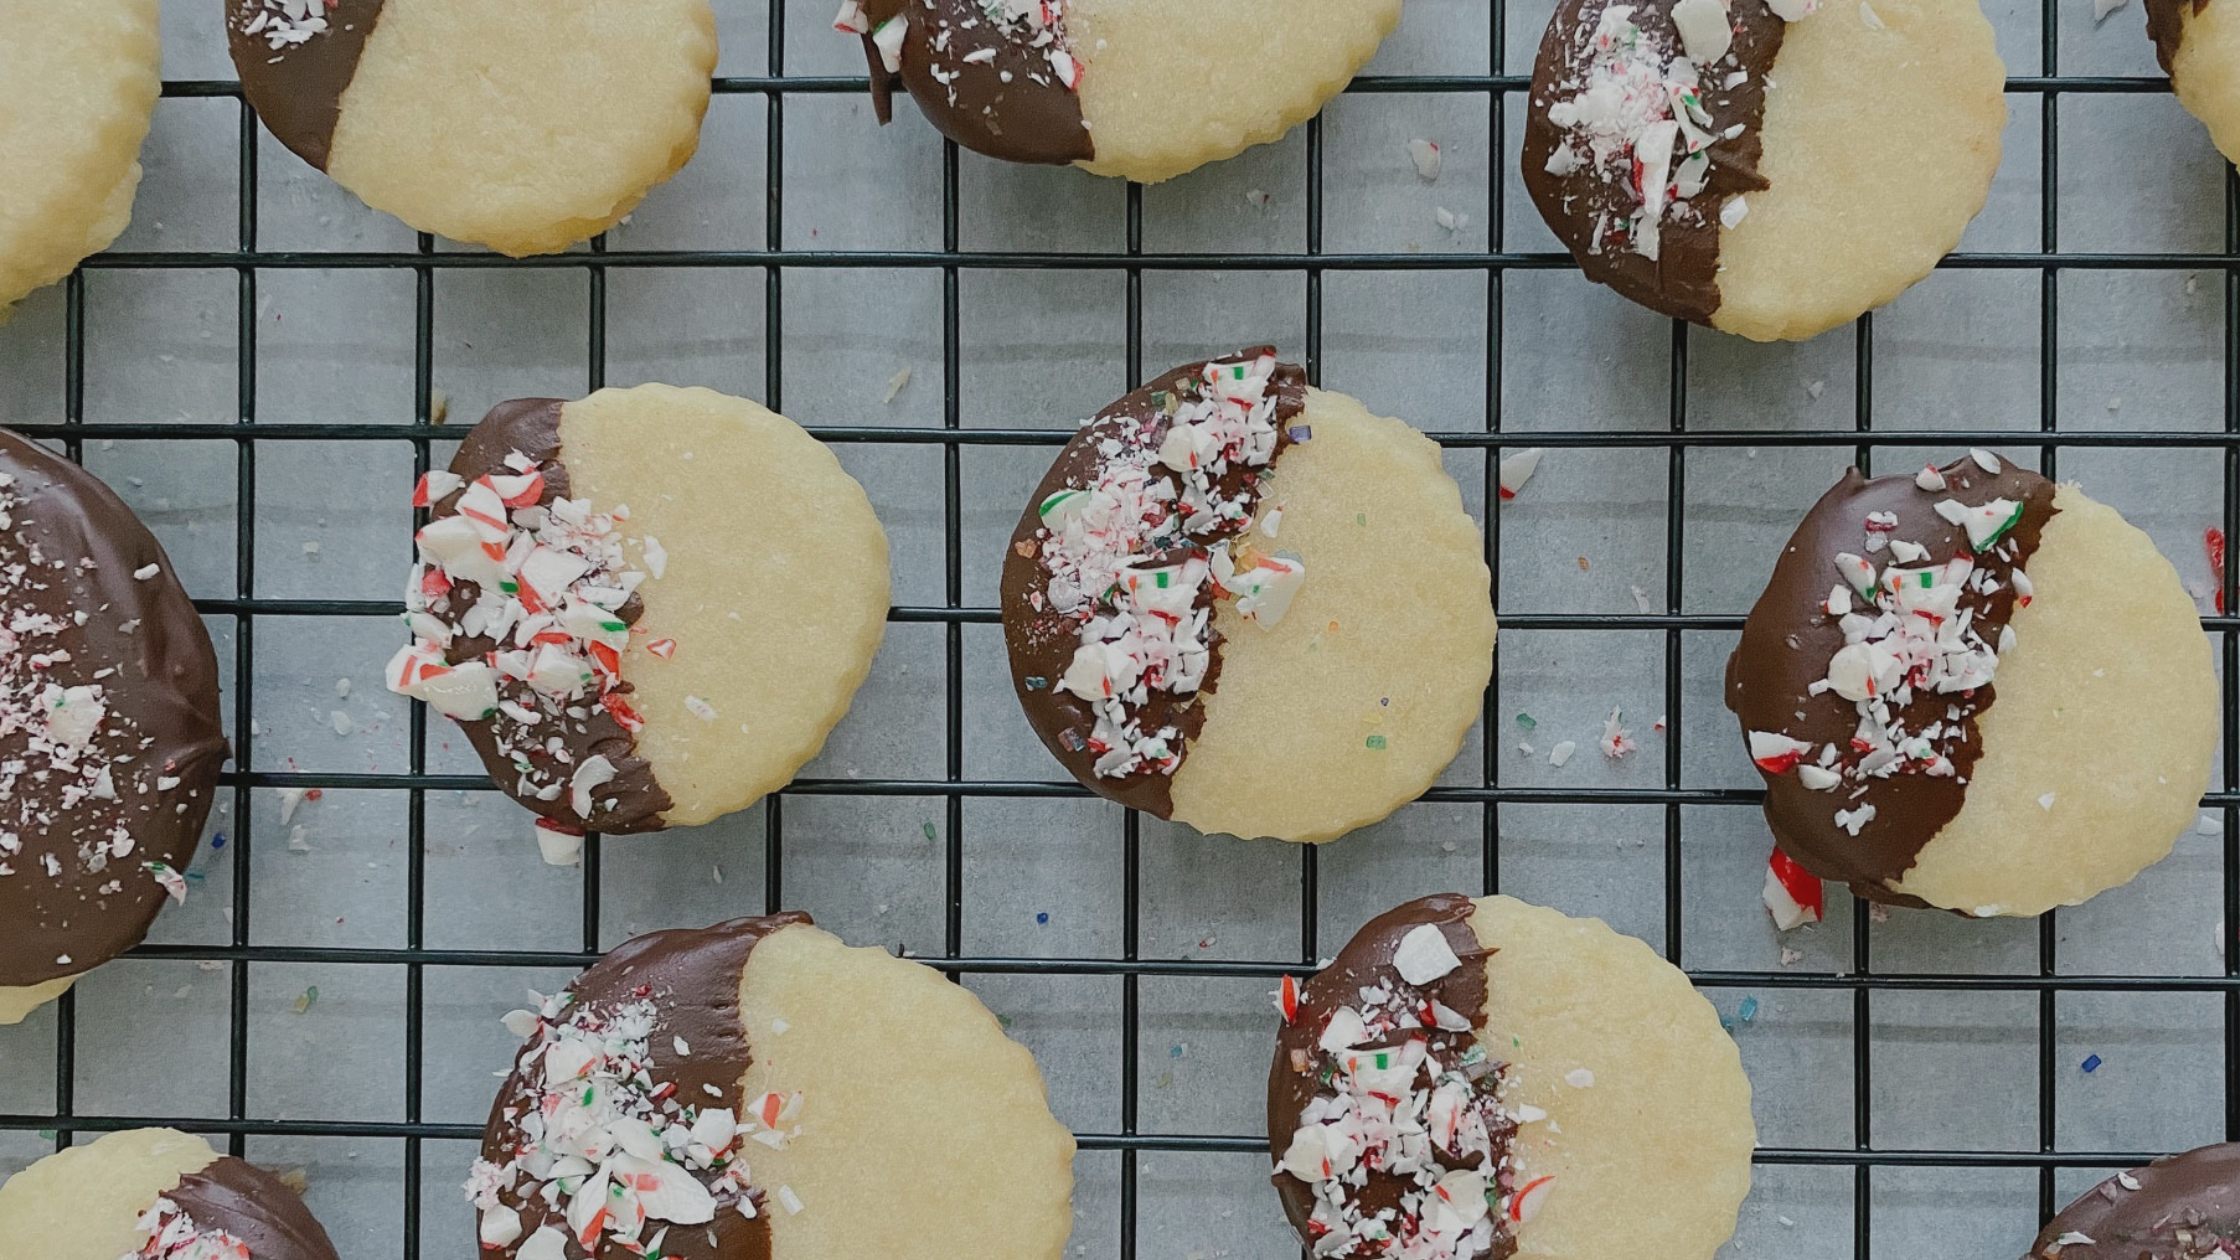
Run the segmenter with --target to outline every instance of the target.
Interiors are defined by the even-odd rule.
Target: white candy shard
[[[1436,924],[1420,924],[1404,935],[1395,950],[1392,964],[1404,980],[1411,984],[1421,986],[1449,974],[1461,966],[1461,961],[1449,944],[1442,930]]]
[[[1534,475],[1545,453],[1543,448],[1529,448],[1504,457],[1499,464],[1498,481],[1501,497],[1505,499],[1514,498]]]
[[[1688,58],[1698,66],[1707,66],[1726,56],[1731,47],[1733,34],[1726,6],[1719,0],[1680,0],[1669,11]]]

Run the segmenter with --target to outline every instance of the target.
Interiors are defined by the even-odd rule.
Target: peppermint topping
[[[797,1131],[782,1126],[799,1112],[800,1096],[767,1095],[744,1115],[682,1095],[674,1080],[661,1079],[651,1043],[657,1015],[653,1000],[641,999],[605,1011],[575,1004],[565,991],[506,1017],[507,1027],[532,1040],[515,1065],[520,1088],[501,1113],[517,1139],[508,1160],[477,1159],[464,1190],[481,1213],[480,1238],[486,1248],[503,1248],[523,1239],[519,1204],[542,1203],[547,1219],[518,1249],[519,1258],[562,1257],[570,1239],[588,1256],[610,1243],[635,1255],[661,1254],[663,1236],[671,1226],[706,1225],[723,1209],[751,1219],[759,1214],[741,1144],[749,1136],[777,1149]]]
[[[1093,731],[1081,745],[1097,755],[1093,770],[1102,778],[1174,771],[1183,754],[1183,732],[1172,722],[1147,731],[1139,713],[1156,692],[1175,697],[1194,697],[1212,665],[1209,625],[1214,599],[1234,595],[1241,613],[1266,629],[1280,622],[1307,576],[1296,555],[1251,553],[1231,541],[1251,525],[1264,470],[1272,464],[1278,447],[1277,398],[1267,389],[1277,365],[1272,354],[1247,363],[1208,363],[1182,391],[1155,396],[1168,423],[1147,423],[1103,439],[1093,485],[1054,492],[1040,505],[1039,562],[1048,578],[1033,607],[1076,621],[1078,646],[1057,687],[1089,702],[1097,716]]]
[[[954,22],[945,15],[930,18],[937,28],[930,45],[933,60],[928,73],[948,90],[949,104],[958,105],[958,95],[954,85],[966,66],[990,66],[996,59],[995,49],[974,38],[955,39],[956,32],[987,29],[1011,45],[1040,53],[1047,72],[1029,72],[1028,79],[1039,85],[1057,84],[1072,92],[1078,90],[1082,69],[1069,50],[1064,28],[1066,0],[977,0],[977,15]],[[906,4],[903,12],[874,25],[862,0],[843,0],[833,26],[843,33],[871,36],[888,75],[901,72],[902,50],[911,17]],[[969,48],[960,55],[953,52],[952,43]],[[923,7],[935,10],[930,0]]]
[[[1508,1076],[1477,1042],[1470,1019],[1439,1002],[1426,988],[1463,965],[1436,924],[1412,928],[1396,947],[1391,977],[1358,989],[1358,1002],[1332,1009],[1308,1063],[1294,1050],[1294,1068],[1315,1074],[1321,1086],[1305,1108],[1280,1165],[1280,1171],[1313,1187],[1314,1203],[1307,1225],[1315,1257],[1379,1256],[1393,1260],[1466,1260],[1488,1253],[1511,1254],[1509,1228],[1536,1213],[1552,1183],[1520,1176],[1512,1147],[1523,1112],[1504,1111],[1499,1100]],[[1372,1176],[1401,1181],[1396,1207],[1366,1210],[1363,1190]]]
[[[235,20],[241,33],[248,36],[262,36],[271,50],[279,52],[305,43],[330,29],[326,14],[338,6],[338,0],[242,0]]]
[[[416,534],[418,557],[407,588],[405,621],[415,637],[390,660],[385,677],[390,690],[421,700],[460,722],[491,721],[495,740],[519,774],[518,794],[547,802],[567,797],[576,816],[588,819],[598,806],[597,790],[617,777],[614,765],[601,755],[579,759],[566,735],[587,733],[591,719],[604,713],[629,733],[644,725],[629,703],[619,664],[632,632],[624,608],[647,574],[627,563],[620,524],[628,509],[596,513],[588,500],[551,496],[534,460],[516,451],[505,459],[510,473],[485,475],[468,482],[449,472],[429,472],[413,496],[420,507],[458,492],[455,511],[432,520]]]
[[[139,1249],[125,1254],[118,1260],[253,1260],[247,1244],[235,1236],[222,1230],[201,1227],[171,1199],[159,1197],[151,1208],[138,1219],[137,1228],[149,1236]]]

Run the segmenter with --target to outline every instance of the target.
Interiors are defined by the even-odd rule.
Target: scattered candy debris
[[[1760,1009],[1759,1000],[1753,996],[1745,996],[1737,1008],[1736,1015],[1739,1022],[1746,1025],[1753,1023]]]
[[[1881,31],[1887,29],[1885,23],[1867,0],[1860,0],[1859,9],[1859,15],[1863,24],[1870,30]]]
[[[2225,584],[2226,580],[2226,536],[2221,528],[2211,527],[2204,531],[2204,540],[2213,586],[2213,599],[2216,612],[2221,615],[2226,612]]]
[[[1590,1088],[1595,1084],[1595,1074],[1589,1069],[1580,1067],[1569,1070],[1564,1077],[1566,1084],[1573,1088],[1580,1089]]]
[[[2085,1074],[2091,1074],[2103,1065],[2104,1060],[2097,1053],[2088,1055],[2081,1063],[2080,1068]]]
[[[1640,585],[1631,585],[1630,590],[1637,607],[1637,612],[1645,616],[1654,615],[1657,610],[1651,599]]]
[[[1244,195],[1246,202],[1256,208],[1265,209],[1272,200],[1272,195],[1264,190],[1255,188],[1247,191]]]
[[[1779,959],[1780,965],[1784,967],[1790,967],[1801,961],[1804,957],[1803,952],[1790,947],[1784,946],[1780,950]]]
[[[1600,741],[1600,748],[1607,759],[1620,760],[1637,748],[1630,731],[1621,726],[1621,710],[1614,708],[1610,716],[1606,721]]]
[[[1555,745],[1549,756],[1549,764],[1554,767],[1560,768],[1567,762],[1576,750],[1576,742],[1567,740]]]
[[[307,829],[301,824],[290,827],[287,843],[287,848],[290,852],[307,853],[314,851],[307,841]]]
[[[1381,734],[1373,734],[1366,737],[1364,746],[1370,751],[1385,751],[1387,747],[1387,737]]]
[[[137,1230],[148,1236],[138,1249],[127,1254],[122,1260],[252,1260],[248,1244],[235,1235],[222,1229],[200,1225],[170,1198],[159,1196],[137,1222]]]
[[[1443,168],[1443,153],[1437,144],[1424,139],[1410,139],[1407,144],[1409,155],[1420,178],[1427,182],[1437,182]]]
[[[580,862],[585,836],[582,831],[539,817],[535,823],[534,833],[543,860],[548,864],[556,866],[574,866]]]
[[[1048,912],[1037,912],[1035,916],[1035,922],[1039,925],[1047,925],[1050,921],[1050,916]]]
[[[1443,229],[1453,234],[1458,234],[1467,228],[1470,222],[1470,217],[1467,213],[1452,211],[1442,205],[1434,209],[1434,221]]]
[[[1821,881],[1811,875],[1776,846],[1770,857],[1762,897],[1779,931],[1789,931],[1806,924],[1822,921],[1825,913],[1825,891]]]
[[[293,1010],[299,1015],[307,1012],[319,999],[319,989],[315,984],[310,986],[292,1002]]]
[[[2221,818],[2214,813],[2204,812],[2199,816],[2196,826],[2196,833],[2207,836],[2217,836],[2223,834],[2224,824]]]
[[[896,372],[887,385],[882,400],[884,404],[891,404],[903,389],[908,385],[912,375],[912,369],[906,365]]]
[[[713,721],[717,715],[716,710],[704,700],[696,696],[687,695],[683,702],[686,709],[694,716],[704,722]]]
[[[1538,722],[1533,716],[1525,712],[1519,712],[1515,719],[1517,725],[1524,730],[1530,731],[1537,728]]]
[[[1531,448],[1503,457],[1498,466],[1499,497],[1505,501],[1514,499],[1521,490],[1535,474],[1545,452],[1543,448]]]
[[[2042,810],[2050,812],[2057,795],[2051,791],[2038,797],[2037,802]]]

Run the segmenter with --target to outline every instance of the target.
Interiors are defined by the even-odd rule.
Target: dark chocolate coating
[[[2128,1189],[2113,1176],[2063,1209],[2041,1232],[2024,1260],[2192,1260],[2199,1256],[2240,1252],[2240,1142],[2201,1147],[2118,1175],[2135,1181],[2137,1189]],[[2093,1239],[2091,1243],[2074,1242],[2056,1247],[2056,1240],[2073,1232]],[[2228,1244],[2224,1252],[2214,1250],[2219,1240]]]
[[[698,1106],[728,1107],[743,1117],[748,1103],[741,1084],[751,1059],[739,1003],[741,975],[757,942],[787,927],[812,923],[807,913],[788,912],[766,917],[736,919],[707,928],[658,931],[627,940],[577,977],[567,988],[576,1001],[568,1008],[609,1010],[649,998],[657,1011],[649,1045],[653,1081],[675,1084],[679,1100]],[[771,1245],[768,1213],[746,1218],[736,1208],[736,1198],[719,1197],[714,1220],[705,1226],[670,1226],[662,1254],[670,1260],[770,1260]],[[509,1113],[534,1104],[538,1090],[523,1077],[518,1058],[515,1070],[501,1086],[488,1121],[481,1157],[499,1165],[511,1160],[523,1136]],[[544,1200],[520,1193],[531,1184],[524,1181],[501,1194],[502,1201],[521,1215],[522,1241],[484,1253],[509,1260],[549,1217]],[[609,1234],[593,1260],[638,1260]],[[566,1243],[570,1260],[586,1255],[573,1237]],[[671,1046],[681,1036],[691,1052],[677,1057]],[[565,1217],[553,1212],[551,1222],[565,1233]],[[764,1201],[760,1188],[753,1192],[757,1205]],[[720,1091],[720,1099],[706,1091],[709,1085]]]
[[[1040,560],[1041,502],[1060,489],[1093,487],[1105,459],[1098,446],[1115,436],[1131,446],[1157,449],[1171,422],[1162,405],[1166,395],[1194,389],[1206,363],[1196,363],[1173,369],[1101,411],[1068,442],[1026,506],[1005,556],[1000,601],[1015,690],[1030,724],[1054,756],[1085,786],[1108,798],[1163,819],[1172,815],[1171,774],[1148,770],[1121,777],[1100,777],[1093,768],[1098,755],[1085,747],[1069,749],[1064,737],[1068,732],[1085,739],[1097,724],[1092,705],[1057,686],[1079,646],[1078,621],[1047,607],[1037,613],[1029,597],[1046,593],[1049,573]],[[1181,695],[1155,690],[1137,712],[1145,731],[1173,725],[1183,734],[1183,756],[1205,722],[1198,694],[1215,690],[1220,669],[1222,636],[1209,625],[1207,639],[1212,658],[1199,691]],[[1268,389],[1276,401],[1277,447],[1268,467],[1273,468],[1291,442],[1286,426],[1304,410],[1307,385],[1302,368],[1278,363]],[[1224,498],[1257,485],[1262,469],[1232,466],[1217,484]],[[1175,561],[1208,542],[1235,535],[1233,530],[1205,530],[1167,552]],[[1238,364],[1276,353],[1271,346],[1205,362]],[[1179,486],[1178,475],[1154,463],[1151,474]],[[1211,606],[1210,584],[1197,606]]]
[[[1495,952],[1480,943],[1470,923],[1475,907],[1471,897],[1437,893],[1402,905],[1365,924],[1325,968],[1301,985],[1296,1017],[1279,1030],[1267,1093],[1268,1133],[1271,1155],[1280,1164],[1307,1107],[1317,1095],[1331,1057],[1317,1043],[1336,1008],[1358,1005],[1361,988],[1389,985],[1397,991],[1414,989],[1466,1018],[1474,1031],[1485,1026],[1488,995],[1485,961]],[[1463,966],[1419,989],[1408,984],[1392,965],[1401,939],[1423,924],[1436,925]],[[1308,1225],[1316,1200],[1311,1186],[1278,1166],[1272,1178],[1289,1220],[1305,1243],[1314,1241]],[[1399,1207],[1402,1195],[1414,1185],[1413,1178],[1373,1172],[1354,1192],[1364,1216]],[[1474,1033],[1427,1028],[1423,1029],[1434,1055],[1444,1060],[1461,1055],[1475,1039]],[[1501,1260],[1514,1254],[1519,1244],[1498,1211],[1493,1246],[1483,1256]],[[1514,1142],[1516,1124],[1501,1116],[1492,1135],[1497,1152]],[[1294,1052],[1303,1054],[1313,1070],[1303,1073],[1293,1067]]]
[[[482,720],[459,723],[496,783],[532,811],[567,826],[612,833],[637,833],[664,829],[662,815],[674,802],[658,783],[652,765],[637,753],[635,736],[593,698],[575,705],[585,716],[564,716],[523,680],[499,677],[498,696],[546,716],[531,739],[516,739],[522,728],[502,711]],[[535,461],[545,482],[541,505],[568,495],[570,484],[560,445],[561,399],[520,399],[498,404],[466,437],[449,467],[469,484],[482,475],[512,475],[505,457],[517,452]],[[607,757],[617,777],[597,790],[589,819],[576,815],[566,792],[550,802],[514,791],[521,780],[512,760],[518,751],[544,776],[568,780],[574,766],[595,755]],[[498,646],[492,638],[459,635],[445,652],[450,664],[479,659]],[[448,606],[463,612],[477,596],[475,583],[459,582]],[[632,626],[643,615],[643,601],[634,594],[616,616]],[[454,515],[461,490],[433,504],[431,518]],[[570,756],[564,763],[546,750],[544,739],[557,732]],[[627,695],[631,685],[623,680],[613,689]]]
[[[244,34],[243,26],[264,8],[260,0],[226,0],[229,48],[245,96],[273,137],[317,169],[326,170],[343,96],[352,81],[364,49],[383,7],[383,0],[326,0],[328,29],[302,43],[274,50],[262,34]]]
[[[13,477],[12,525],[0,526],[0,596],[8,624],[20,614],[55,615],[65,628],[6,642],[0,722],[0,764],[23,762],[22,772],[0,772],[0,905],[0,987],[25,986],[84,972],[140,943],[167,896],[145,864],[157,861],[183,873],[194,856],[228,750],[220,718],[217,664],[209,636],[158,541],[110,489],[87,471],[7,430],[0,430],[0,472]],[[85,797],[75,776],[47,773],[46,728],[35,697],[47,684],[101,686],[107,713],[94,743],[107,754],[116,800]],[[66,650],[71,660],[38,672],[28,657]],[[114,854],[114,836],[121,831],[133,842],[129,853]],[[133,575],[149,564],[160,570],[146,581]],[[156,787],[160,775],[179,779],[168,791]]]
[[[1685,213],[1662,220],[1660,258],[1654,262],[1636,252],[1629,238],[1604,235],[1598,251],[1593,241],[1599,220],[1629,218],[1641,203],[1631,183],[1611,182],[1605,168],[1587,165],[1561,178],[1546,171],[1546,163],[1563,141],[1564,131],[1548,119],[1549,106],[1577,94],[1584,66],[1591,60],[1590,41],[1603,14],[1616,0],[1567,0],[1559,5],[1541,43],[1530,93],[1521,161],[1524,184],[1545,221],[1575,257],[1586,276],[1657,312],[1706,325],[1719,307],[1719,212],[1729,197],[1769,187],[1760,173],[1765,80],[1779,53],[1787,25],[1760,0],[1732,0],[1733,44],[1727,58],[1700,70],[1702,103],[1713,121],[1708,182]],[[1673,54],[1683,51],[1668,0],[1635,4],[1634,24]],[[1744,78],[1731,89],[1724,82],[1738,67]],[[1744,130],[1731,140],[1721,133],[1738,123]]]
[[[252,1260],[339,1260],[326,1232],[309,1211],[298,1194],[273,1175],[231,1156],[219,1158],[200,1171],[184,1175],[177,1187],[163,1195],[202,1229],[224,1231],[247,1246]]]
[[[1807,687],[1825,676],[1830,659],[1845,642],[1838,618],[1827,615],[1823,602],[1844,579],[1832,562],[1838,553],[1864,554],[1865,519],[1870,512],[1895,512],[1899,526],[1890,536],[1928,547],[1927,565],[1973,555],[1965,530],[1936,514],[1935,503],[1948,498],[1976,506],[2001,497],[2024,504],[2023,516],[1995,549],[2023,571],[2054,511],[2054,485],[2042,476],[2003,460],[2000,474],[1989,474],[1968,457],[1941,468],[1948,489],[1924,492],[1909,474],[1869,480],[1853,469],[1813,507],[1785,548],[1727,666],[1726,701],[1744,731],[1769,731],[1817,744],[1847,744],[1859,725],[1857,708],[1832,690],[1810,696]],[[1760,772],[1767,786],[1766,817],[1779,846],[1815,877],[1847,882],[1862,898],[1918,907],[1924,903],[1888,889],[1913,866],[1922,848],[1961,811],[1970,772],[1982,752],[1977,717],[1995,702],[1996,685],[1957,694],[1918,693],[1904,710],[1907,729],[1918,731],[1958,706],[1967,736],[1949,749],[1955,777],[1900,772],[1870,782],[1863,800],[1877,813],[1855,838],[1834,823],[1835,810],[1856,804],[1851,783],[1824,792],[1807,789],[1795,773]],[[2016,608],[2017,593],[2001,574],[2001,588],[1989,597],[1964,590],[1959,607],[1973,610],[1975,632],[1993,646]],[[1875,557],[1878,569],[1890,561],[1886,551]]]
[[[865,0],[864,9],[873,27],[908,11],[907,35],[902,45],[900,73],[890,75],[870,34],[863,35],[876,113],[882,125],[892,120],[892,93],[898,84],[906,89],[935,128],[962,146],[993,158],[1020,163],[1059,165],[1094,158],[1094,149],[1077,94],[1055,78],[1042,49],[1014,44],[987,15],[978,0]],[[968,54],[993,49],[993,60],[967,63]]]
[[[2189,6],[2196,17],[2207,9],[2210,0],[2143,0],[2149,37],[2155,44],[2158,61],[2166,74],[2174,74],[2174,61],[2183,39],[2186,17],[2185,11]]]

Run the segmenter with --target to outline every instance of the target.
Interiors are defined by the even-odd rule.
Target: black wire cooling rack
[[[428,948],[427,793],[488,790],[480,777],[427,773],[426,710],[413,706],[407,774],[251,770],[255,626],[261,617],[392,617],[399,607],[384,600],[271,599],[256,591],[256,444],[316,441],[411,444],[416,473],[460,430],[432,424],[437,273],[486,268],[553,269],[582,276],[589,308],[589,386],[606,383],[609,274],[632,267],[748,269],[765,275],[766,344],[777,345],[788,276],[825,267],[935,271],[942,277],[944,402],[940,427],[814,427],[827,443],[920,444],[942,451],[944,602],[893,608],[890,621],[944,627],[946,764],[940,779],[804,779],[768,801],[764,815],[765,907],[785,908],[786,800],[817,794],[939,798],[946,813],[942,968],[954,974],[1117,977],[1120,996],[1119,1110],[1116,1131],[1079,1133],[1081,1147],[1118,1155],[1118,1256],[1139,1255],[1138,1159],[1151,1152],[1262,1152],[1258,1134],[1140,1134],[1139,981],[1169,977],[1274,977],[1303,968],[1335,944],[1318,933],[1318,852],[1299,848],[1300,955],[1254,962],[1141,957],[1141,837],[1136,814],[1127,815],[1119,951],[1105,958],[972,957],[964,954],[966,800],[1082,796],[1072,782],[970,779],[964,760],[964,627],[999,620],[964,584],[960,459],[967,447],[1059,444],[1064,432],[965,427],[959,389],[960,280],[968,271],[1022,269],[1120,272],[1125,276],[1127,377],[1144,379],[1144,276],[1200,268],[1302,275],[1306,288],[1304,360],[1311,379],[1321,379],[1324,278],[1334,272],[1439,272],[1483,277],[1487,298],[1484,431],[1434,433],[1444,446],[1485,450],[1485,502],[1497,503],[1497,456],[1504,447],[1629,448],[1667,454],[1665,587],[1639,616],[1503,612],[1503,631],[1649,631],[1663,635],[1667,732],[1657,786],[1584,789],[1504,786],[1499,738],[1485,739],[1479,783],[1435,788],[1426,799],[1477,807],[1482,816],[1482,890],[1502,887],[1501,811],[1512,804],[1625,804],[1662,810],[1665,956],[1682,966],[1681,817],[1688,807],[1754,808],[1759,791],[1682,786],[1683,634],[1740,629],[1741,617],[1683,612],[1686,455],[1711,448],[1820,447],[1849,452],[1864,469],[1872,446],[1996,444],[2039,451],[2051,476],[2058,447],[2191,449],[2223,462],[2223,529],[2234,535],[2240,493],[2240,200],[2228,171],[2223,253],[2064,253],[2057,196],[2044,192],[2035,250],[1953,255],[1943,266],[2039,276],[2039,430],[1888,430],[1875,424],[1873,316],[1828,337],[1852,339],[1857,367],[1852,428],[1782,431],[1705,429],[1689,423],[1689,330],[1671,326],[1669,421],[1661,431],[1503,433],[1503,288],[1511,272],[1571,268],[1567,256],[1504,250],[1504,179],[1491,179],[1490,250],[1484,253],[1337,253],[1324,250],[1323,127],[1307,124],[1304,252],[1158,253],[1145,251],[1143,188],[1127,188],[1124,253],[967,252],[959,248],[959,151],[943,146],[940,249],[902,252],[801,250],[783,245],[785,112],[792,99],[864,92],[861,77],[786,75],[787,5],[771,6],[766,75],[718,78],[716,93],[761,99],[767,112],[765,246],[758,250],[628,250],[595,239],[588,251],[520,260],[446,250],[424,234],[413,252],[271,252],[259,246],[257,120],[244,102],[238,112],[239,237],[233,249],[106,253],[66,282],[64,420],[19,426],[80,456],[89,438],[233,443],[239,482],[233,595],[196,601],[206,616],[235,620],[231,847],[213,859],[232,868],[230,944],[141,946],[134,957],[231,963],[229,1100],[223,1117],[82,1113],[73,1103],[79,1061],[74,994],[60,1002],[52,1112],[0,1115],[0,1130],[52,1131],[58,1149],[83,1135],[158,1123],[227,1136],[236,1154],[250,1137],[396,1138],[405,1146],[402,1256],[421,1256],[424,1196],[453,1194],[451,1182],[423,1172],[422,1143],[480,1138],[479,1126],[423,1121],[427,972],[443,968],[579,968],[601,945],[600,841],[583,849],[582,948],[568,952]],[[2057,1148],[2055,998],[2095,990],[2222,996],[2224,1134],[2240,1134],[2240,796],[2226,789],[2203,803],[2222,816],[2222,975],[2060,974],[2055,914],[2038,922],[2036,974],[1996,975],[1876,971],[1870,963],[1869,915],[1853,906],[1850,969],[1838,974],[1689,969],[1705,990],[1822,990],[1851,997],[1851,1144],[1760,1149],[1758,1163],[1852,1170],[1852,1254],[1875,1255],[1875,1169],[2034,1169],[2040,1219],[2056,1210],[2056,1169],[2126,1167],[2164,1152]],[[2057,430],[2058,319],[2065,271],[2197,271],[2222,283],[2225,364],[2222,425],[2211,432]],[[1938,992],[2036,995],[2037,1142],[2033,1150],[1891,1149],[1874,1142],[1869,1001],[1879,993]],[[253,832],[248,796],[253,788],[385,788],[409,793],[408,910],[402,949],[251,945],[250,853],[276,840]],[[270,423],[257,416],[259,275],[291,268],[409,273],[416,283],[413,425]],[[404,972],[402,1120],[389,1122],[265,1118],[249,1107],[250,969],[269,962],[389,966]],[[87,270],[231,270],[238,284],[239,423],[86,423]],[[2161,78],[2045,75],[2009,77],[2008,94],[2017,120],[2038,112],[2041,190],[2059,187],[2064,98],[2168,92]],[[1529,80],[1497,74],[1360,77],[1350,93],[1437,95],[1484,102],[1486,137],[1502,137]],[[2206,617],[2223,665],[2226,730],[2234,729],[2240,617]],[[165,97],[241,99],[232,80],[167,80]],[[2055,0],[2043,0],[2040,66],[2059,65],[2061,24]],[[1492,0],[1490,67],[1511,64],[1503,0]],[[775,348],[767,356],[762,402],[782,410],[787,382]],[[1486,560],[1500,571],[1501,513],[1487,512]],[[2222,782],[2240,782],[2240,741],[2222,748]],[[1489,693],[1484,714],[1492,731],[1499,701]]]

